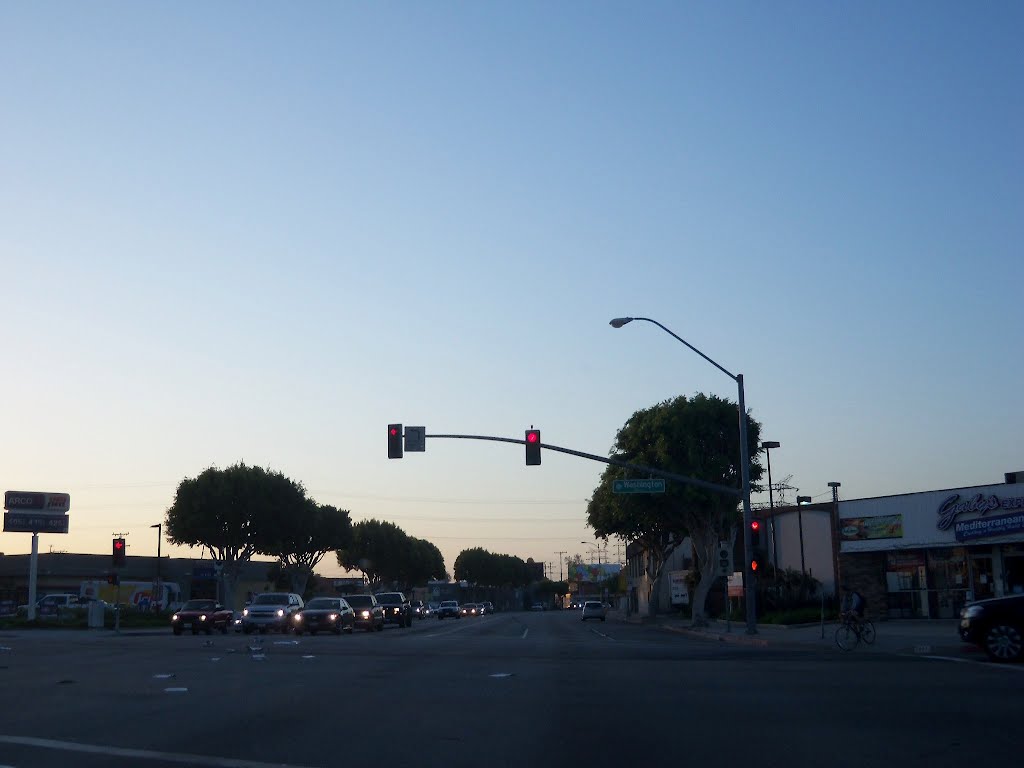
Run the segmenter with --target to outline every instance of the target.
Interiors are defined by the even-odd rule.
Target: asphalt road
[[[285,765],[325,768],[350,764],[412,766],[540,766],[684,763],[748,766],[920,766],[1017,764],[1021,754],[1018,725],[1024,699],[1024,665],[1013,667],[923,659],[883,653],[845,654],[831,648],[763,647],[711,643],[653,627],[580,621],[574,612],[501,614],[477,619],[419,621],[411,628],[339,637],[263,635],[261,648],[252,636],[86,633],[70,631],[0,632],[0,767],[51,768],[168,767],[186,765],[244,768]]]

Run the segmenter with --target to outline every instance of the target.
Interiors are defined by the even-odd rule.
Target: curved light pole
[[[638,317],[621,317],[611,320],[609,324],[614,328],[619,328],[635,320],[650,322],[660,328],[735,381],[738,387],[738,399],[741,477],[744,532],[743,536],[745,557],[744,572],[744,587],[746,611],[746,634],[757,634],[754,580],[754,575],[750,568],[752,546],[751,527],[752,516],[750,502],[749,461],[749,452],[747,442],[747,425],[743,378],[742,374],[733,374],[692,345],[660,323],[650,318]]]

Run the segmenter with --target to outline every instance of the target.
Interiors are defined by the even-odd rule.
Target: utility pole
[[[120,574],[118,572],[116,594],[116,601],[114,613],[115,617],[115,633],[120,633],[120,625],[119,621],[120,617],[120,606],[121,584]],[[126,539],[128,533],[120,532],[112,534],[114,538]],[[125,562],[127,558],[127,543],[125,540]]]
[[[564,567],[565,559],[564,557],[567,553],[567,551],[559,551],[555,553],[559,555],[559,581],[564,581]]]

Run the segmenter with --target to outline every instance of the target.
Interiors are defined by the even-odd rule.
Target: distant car
[[[442,601],[439,605],[436,614],[439,620],[446,618],[461,618],[460,607],[457,601],[451,600],[449,601]]]
[[[369,594],[354,594],[341,596],[351,606],[355,613],[354,618],[354,626],[369,631],[383,631],[385,621],[383,609],[378,603],[374,596]]]
[[[303,602],[300,596],[294,593],[281,593],[273,592],[259,594],[253,600],[243,611],[243,631],[248,634],[257,631],[264,632],[270,630],[275,630],[285,633],[291,629],[293,615],[303,607]]]
[[[592,618],[604,621],[606,620],[607,609],[603,603],[598,601],[586,601],[582,609],[581,620],[585,621]]]
[[[67,593],[56,593],[43,596],[36,601],[36,618],[56,618],[60,612],[70,609],[85,608],[86,604],[82,602],[77,594]],[[18,611],[23,614],[27,614],[28,605],[19,606]]]
[[[174,635],[180,635],[185,629],[189,629],[193,635],[202,631],[209,635],[216,629],[225,635],[233,621],[233,612],[218,604],[215,600],[205,599],[194,599],[188,601],[176,612],[171,615],[171,627]]]
[[[425,618],[428,614],[428,609],[427,604],[420,600],[414,600],[409,602],[414,618],[421,619]]]
[[[463,617],[476,617],[480,615],[480,611],[478,607],[475,603],[465,603],[460,606],[460,615]]]
[[[385,624],[396,624],[399,628],[411,626],[413,615],[411,605],[403,593],[399,592],[384,592],[376,594],[376,599],[383,609]]]
[[[490,601],[486,601],[478,604],[481,611],[481,615],[490,615],[494,613],[494,606]]]
[[[547,607],[543,604],[538,602],[539,603],[534,603],[531,607],[531,611],[545,611]]]
[[[333,597],[316,597],[307,602],[301,610],[295,613],[292,619],[293,630],[297,636],[307,631],[314,636],[319,631],[330,631],[339,636],[342,632],[352,633],[355,622],[355,613],[352,607],[343,598]]]
[[[988,599],[967,604],[962,610],[960,616],[959,633],[962,640],[982,647],[991,660],[999,662],[1010,662],[1021,661],[1024,647],[1024,595],[1013,595],[1007,597]]]

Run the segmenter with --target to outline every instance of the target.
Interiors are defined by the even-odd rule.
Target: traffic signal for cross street
[[[114,568],[120,568],[125,566],[126,562],[126,543],[124,538],[114,538],[112,546],[112,563]]]
[[[759,575],[764,569],[767,562],[762,545],[761,524],[760,520],[755,519],[750,522],[750,532],[751,548],[749,558],[750,571],[755,576]]]
[[[530,429],[525,431],[525,457],[527,466],[537,465],[541,465],[541,445],[540,430]]]
[[[388,459],[399,459],[403,458],[403,439],[402,424],[388,424]]]
[[[115,572],[107,574],[107,584],[115,586],[119,584],[119,575]]]

